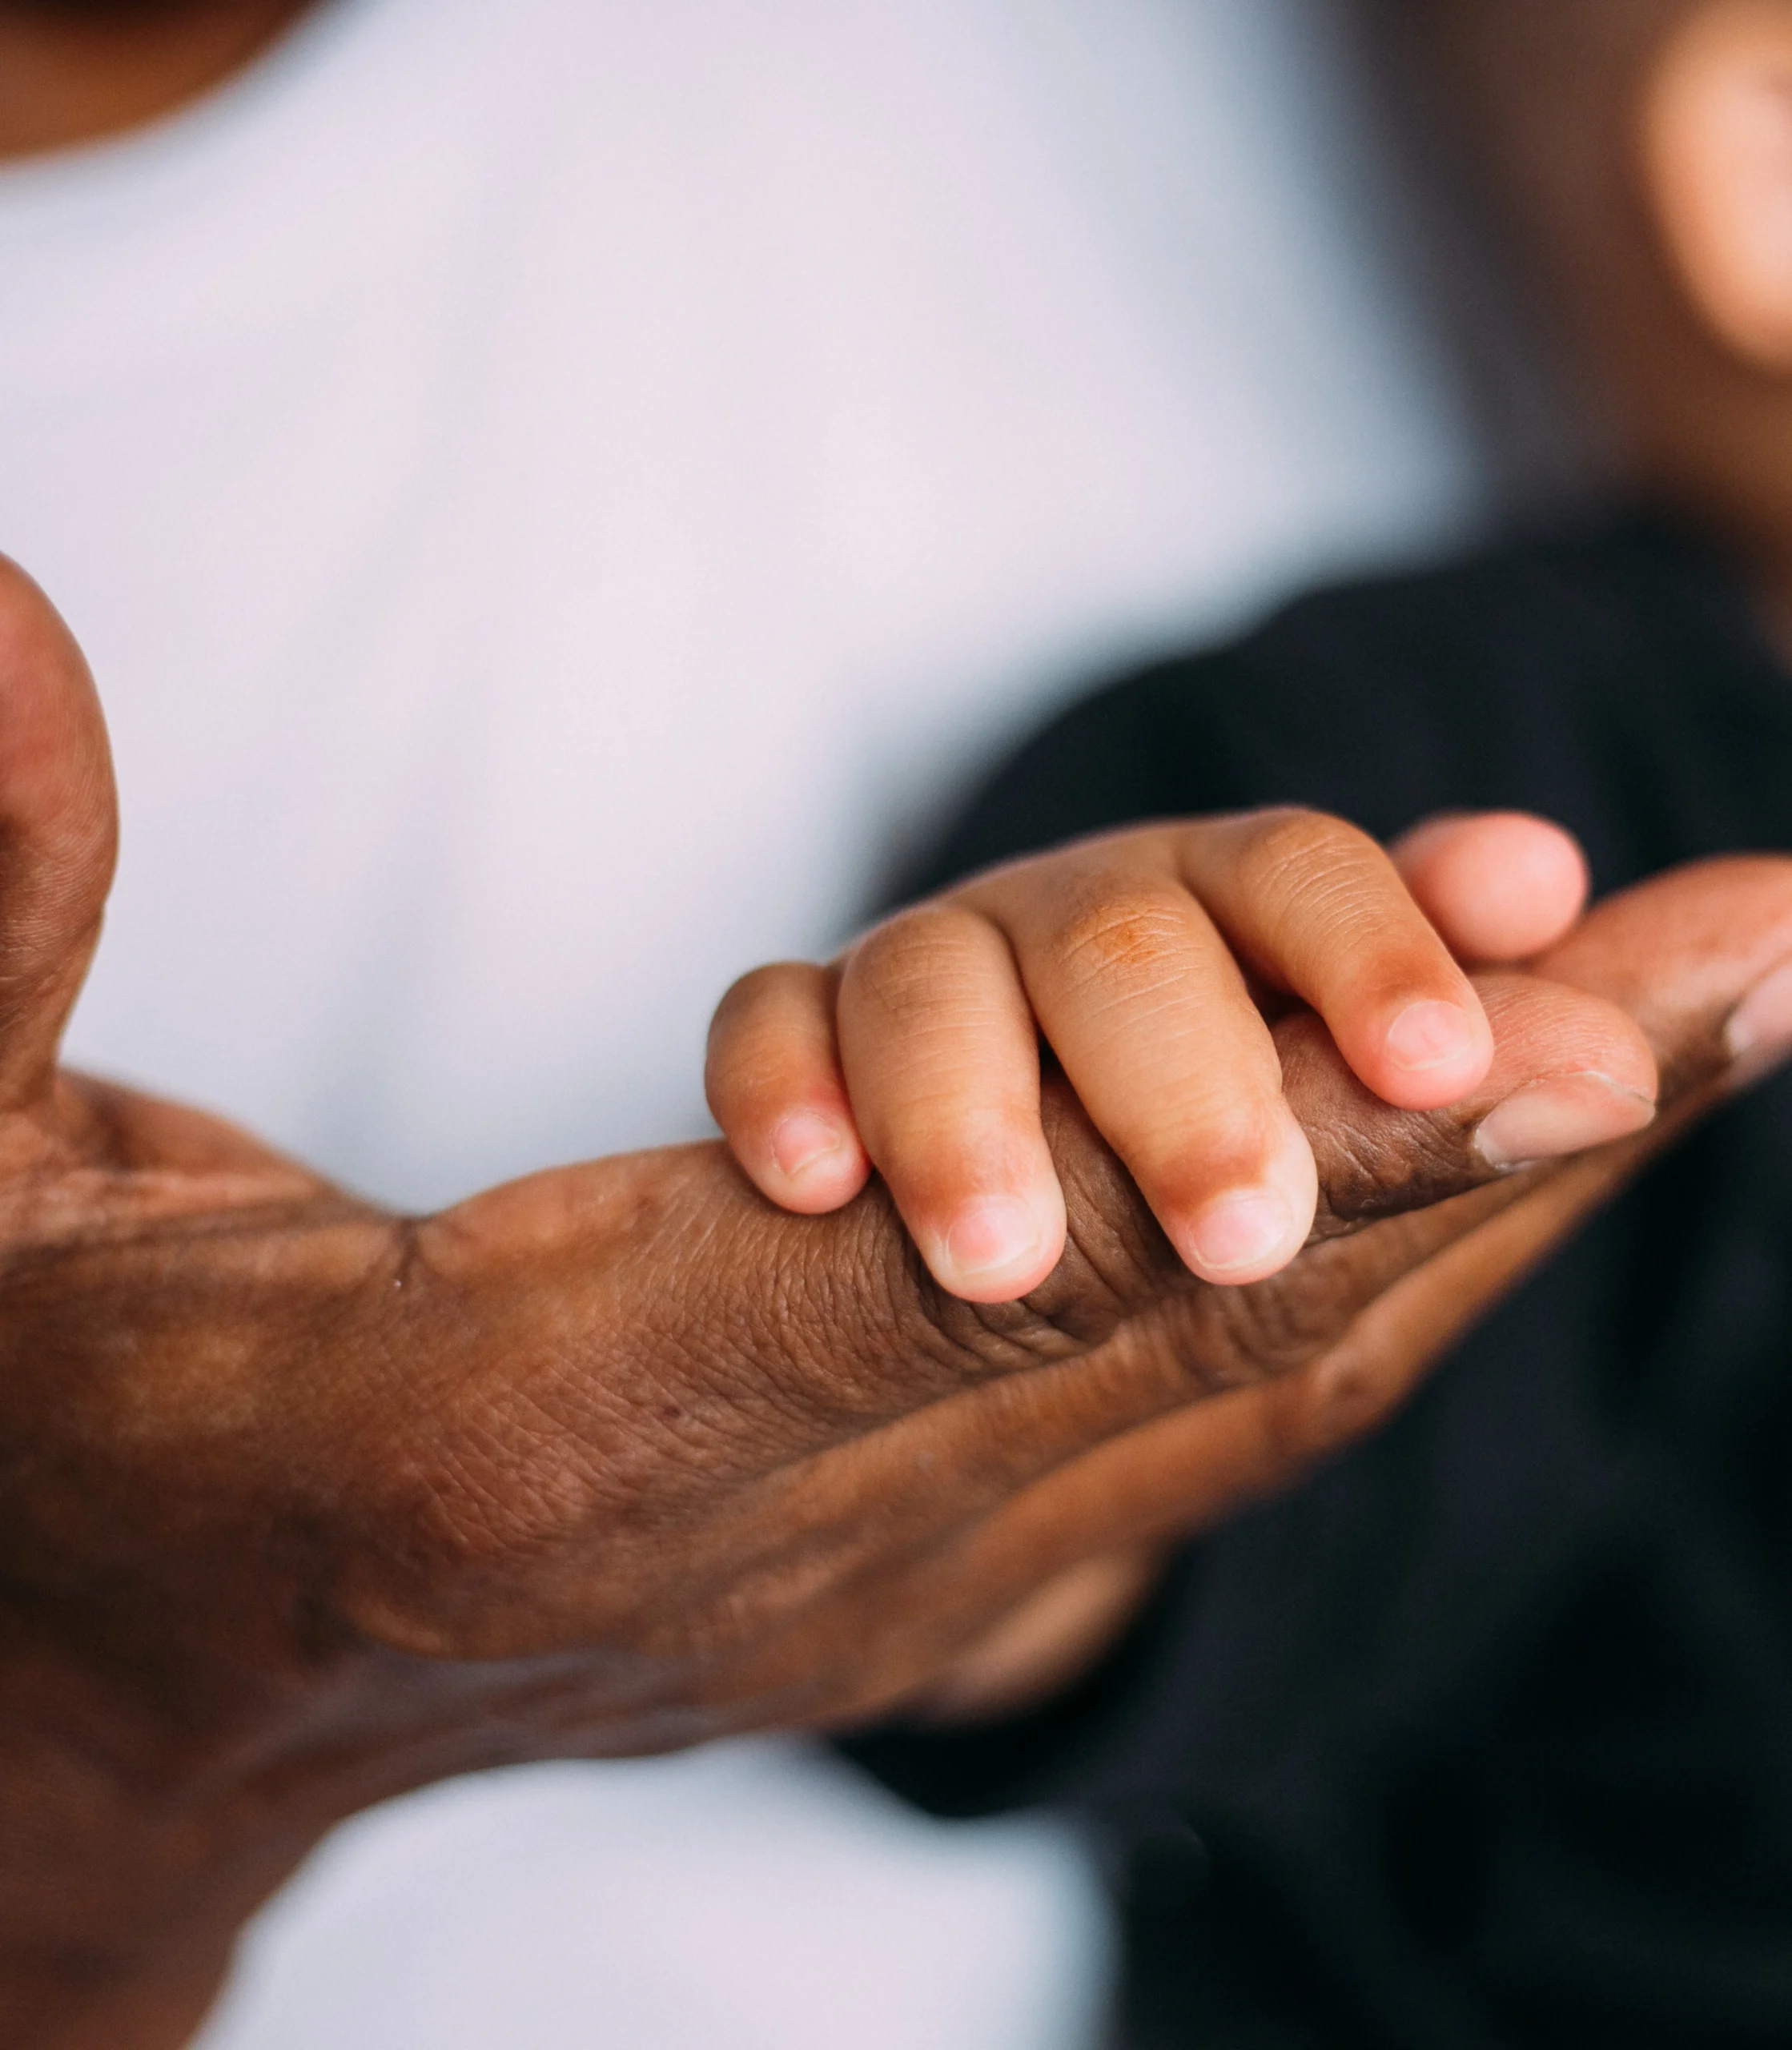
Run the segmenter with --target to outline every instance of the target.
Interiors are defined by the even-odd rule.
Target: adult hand
[[[1490,1114],[1541,1087],[1573,1111],[1585,1073],[1652,1092],[1656,1063],[1616,995],[1653,1036],[1675,1104],[1690,1104],[1724,1065],[1724,1021],[1792,943],[1792,869],[1763,862],[1666,882],[1589,922],[1621,938],[1622,971],[1582,949],[1556,965],[1585,988],[1510,976],[1479,982],[1495,1045],[1485,1084],[1448,1112],[1400,1112],[1368,1095],[1309,1018],[1277,1028],[1325,1195],[1313,1245],[1272,1282],[1221,1291],[1191,1276],[1068,1095],[1051,1096],[1047,1125],[1071,1220],[1065,1259],[1024,1302],[974,1307],[938,1288],[877,1188],[826,1220],[782,1216],[753,1193],[717,1146],[649,1154],[532,1178],[427,1221],[396,1218],[354,1200],[215,1120],[56,1071],[57,1037],[95,937],[111,862],[111,798],[102,728],[78,653],[29,584],[0,574],[0,2040],[20,2046],[144,2050],[183,2040],[216,1988],[239,1923],[337,1819],[402,1787],[505,1759],[652,1751],[747,1726],[838,1723],[914,1695],[1069,1562],[1168,1525],[1169,1475],[1215,1513],[1365,1421],[1473,1306],[1630,1163],[1500,1175],[1473,1142]],[[1444,1303],[1427,1280],[1477,1246]],[[1115,1500],[1115,1473],[1143,1474],[1157,1494]],[[1175,1436],[1202,1416],[1226,1419],[1210,1436]]]
[[[1154,1582],[1171,1546],[1292,1480],[1388,1418],[1456,1338],[1714,1102],[1744,1089],[1780,1060],[1792,1042],[1792,926],[1786,918],[1792,863],[1774,858],[1698,863],[1609,899],[1530,966],[1536,980],[1597,995],[1623,1007],[1660,1058],[1663,1114],[1638,1136],[1515,1172],[1484,1188],[1371,1226],[1348,1246],[1326,1244],[1341,1224],[1336,1206],[1286,1288],[1256,1287],[1231,1306],[1216,1292],[1209,1312],[1239,1328],[1253,1361],[1281,1351],[1285,1369],[1203,1402],[1175,1408],[1067,1461],[990,1517],[954,1569],[967,1579],[1035,1588],[914,1704],[941,1721],[982,1718],[1026,1707],[1073,1678],[1118,1633]],[[1324,1051],[1307,1019],[1278,1032],[1294,1094],[1310,1122],[1323,1117]],[[1340,1330],[1340,1268],[1351,1270],[1373,1244],[1404,1268]],[[1428,909],[1448,927],[1476,900],[1473,882],[1432,874],[1420,879]],[[1515,1091],[1517,1123],[1548,1139],[1533,1119],[1573,1111],[1573,1085],[1559,1095]],[[1428,1141],[1409,1127],[1404,1171],[1416,1175]],[[1333,1108],[1332,1128],[1345,1135],[1361,1123],[1347,1105]],[[1388,1193],[1397,1205],[1412,1196],[1412,1184]]]

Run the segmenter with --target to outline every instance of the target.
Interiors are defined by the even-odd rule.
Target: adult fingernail
[[[1039,1222],[1027,1204],[1013,1198],[994,1197],[982,1200],[961,1212],[947,1233],[944,1249],[947,1262],[957,1280],[970,1284],[1018,1268],[1037,1253],[1042,1236]]]
[[[1207,1278],[1218,1279],[1266,1265],[1284,1250],[1292,1235],[1293,1219],[1288,1203],[1275,1188],[1260,1187],[1231,1191],[1207,1204],[1194,1218],[1187,1231],[1191,1264]]]
[[[1656,1106],[1649,1099],[1593,1071],[1541,1081],[1514,1094],[1488,1115],[1474,1134],[1474,1146],[1489,1166],[1505,1171],[1533,1162],[1568,1156],[1625,1136],[1645,1128],[1655,1116]]]
[[[1477,1035],[1474,1021],[1462,1007],[1444,1001],[1427,1000],[1412,1003],[1398,1015],[1388,1028],[1384,1043],[1388,1054],[1396,1064],[1407,1071],[1422,1072],[1460,1058],[1474,1045]]]
[[[1792,1047],[1792,963],[1786,963],[1768,974],[1747,994],[1730,1016],[1726,1028],[1726,1046],[1733,1059],[1745,1065],[1750,1073],[1766,1067]]]
[[[780,1170],[788,1179],[797,1180],[816,1164],[842,1150],[843,1135],[834,1123],[810,1111],[790,1114],[779,1123],[771,1138],[771,1152]]]

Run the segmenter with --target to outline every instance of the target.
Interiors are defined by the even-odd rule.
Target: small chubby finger
[[[1041,1124],[1039,1035],[1008,942],[988,919],[963,903],[931,902],[898,915],[855,944],[842,965],[838,1012],[842,1063],[858,1131],[923,1259],[942,1287],[970,1302],[1013,1301],[1037,1285],[1056,1264],[1064,1248],[1065,1204]]]
[[[1441,814],[1420,822],[1392,844],[1389,854],[1412,897],[1460,960],[1476,965],[1513,963],[1528,960],[1564,938],[1585,910],[1590,883],[1586,859],[1576,838],[1564,828],[1533,814],[1509,812]]]
[[[1430,1111],[1456,1102],[1482,1081],[1493,1056],[1492,1032],[1472,983],[1408,889],[1385,851],[1366,833],[1328,814],[1285,807],[1198,822],[1178,831],[1175,847],[1179,870],[1242,959],[1270,983],[1297,994],[1321,1015],[1350,1067],[1367,1087],[1397,1108]]]
[[[1233,1286],[1264,1279],[1297,1255],[1311,1228],[1317,1189],[1310,1148],[1283,1098],[1280,1069],[1268,1028],[1231,954],[1202,906],[1163,866],[1139,860],[1133,848],[1116,843],[1111,853],[1095,843],[1058,866],[1052,880],[997,873],[979,887],[1013,942],[1037,1019],[1091,1118],[1124,1164],[1185,1264],[1204,1280]]]
[[[705,1090],[709,1107],[741,1168],[769,1200],[792,1212],[814,1216],[837,1209],[860,1193],[871,1169],[856,1127],[841,1068],[834,1020],[838,971],[813,964],[792,963],[764,967],[736,982],[724,998],[711,1023],[705,1068]]]

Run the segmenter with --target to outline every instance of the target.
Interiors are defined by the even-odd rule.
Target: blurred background
[[[721,988],[756,961],[832,948],[1005,746],[1073,689],[1165,643],[1218,635],[1312,578],[1436,549],[1484,517],[1492,474],[1430,307],[1422,207],[1384,145],[1341,25],[1315,0],[333,0],[230,86],[147,131],[0,171],[0,539],[50,590],[90,649],[114,729],[125,812],[124,867],[72,1056],[226,1111],[385,1200],[424,1207],[545,1162],[701,1135],[703,1029]],[[1074,2050],[1098,2038],[1109,1943],[1097,1887],[1075,1843],[1045,1820],[946,1829],[909,1815],[823,1753],[754,1741],[673,1760],[516,1771],[420,1795],[344,1829],[260,1922],[206,2050],[537,2050],[611,2043],[650,2050]]]

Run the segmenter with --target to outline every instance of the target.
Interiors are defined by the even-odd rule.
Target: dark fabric
[[[995,1730],[875,1732],[849,1747],[891,1785],[947,1815],[1045,1800],[1077,1810],[1105,1847],[1126,1930],[1123,2040],[1133,2050],[1494,2050],[1494,2047],[1792,2046],[1792,1085],[1779,1081],[1711,1122],[1481,1326],[1391,1429],[1300,1489],[1191,1550],[1105,1669],[1043,1713]],[[1718,569],[1691,546],[1641,523],[1516,545],[1453,568],[1310,597],[1228,653],[1167,662],[1087,700],[1026,748],[976,804],[923,882],[1125,820],[1288,799],[1324,806],[1386,836],[1440,806],[1524,806],[1563,820],[1585,844],[1601,891],[1703,854],[1792,847],[1792,686]]]

